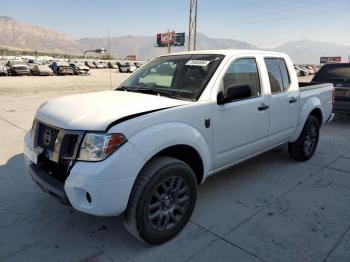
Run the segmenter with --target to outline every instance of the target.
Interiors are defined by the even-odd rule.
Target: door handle
[[[295,103],[298,101],[297,98],[293,97],[291,99],[290,97],[289,103],[292,103],[290,104]]]
[[[269,107],[269,105],[263,104],[261,104],[258,108],[259,111],[263,111],[268,109]]]

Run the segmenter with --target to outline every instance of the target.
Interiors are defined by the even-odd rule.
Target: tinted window
[[[323,66],[320,70],[315,76],[313,80],[313,81],[318,82],[329,82],[334,84],[338,86],[339,85],[349,86],[350,84],[350,64],[330,64]]]
[[[283,88],[284,90],[288,89],[288,88],[290,84],[290,79],[288,70],[284,59],[278,59],[281,71],[283,84]]]
[[[242,58],[236,60],[231,64],[226,73],[223,79],[224,83],[224,87],[225,91],[230,86],[235,86],[248,85],[251,90],[252,97],[259,96],[261,95],[261,91],[259,75],[255,58]]]
[[[290,83],[290,79],[287,67],[285,62],[284,59],[276,58],[265,58],[265,61],[268,72],[270,82],[271,90],[272,93],[276,93],[281,92],[285,90],[289,87]]]

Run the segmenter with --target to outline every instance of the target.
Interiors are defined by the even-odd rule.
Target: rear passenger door
[[[291,90],[291,78],[284,58],[264,58],[268,73],[271,91],[270,104],[270,116],[269,145],[272,146],[286,141],[291,137],[294,132],[298,118],[299,111],[298,90]]]
[[[269,118],[269,112],[268,97],[264,96],[262,84],[260,77],[258,64],[255,58],[248,57],[237,58],[231,62],[223,76],[220,80],[220,86],[219,90],[225,93],[228,87],[246,85],[250,87],[251,91],[250,97],[234,100],[221,105],[213,104],[213,153],[214,170],[219,170],[231,164],[261,151],[267,147]]]

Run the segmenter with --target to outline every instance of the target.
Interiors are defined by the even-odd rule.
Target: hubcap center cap
[[[164,208],[166,209],[170,209],[174,204],[174,199],[172,195],[168,194],[164,196],[163,200]]]

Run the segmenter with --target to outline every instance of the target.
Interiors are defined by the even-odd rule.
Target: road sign
[[[341,61],[341,56],[337,56],[333,57],[320,57],[320,62],[321,64],[334,63],[340,63]]]
[[[157,36],[157,46],[160,47],[167,47],[170,42],[171,47],[172,46],[184,46],[185,42],[185,33],[176,33],[174,30],[173,32],[165,33],[158,33]]]

